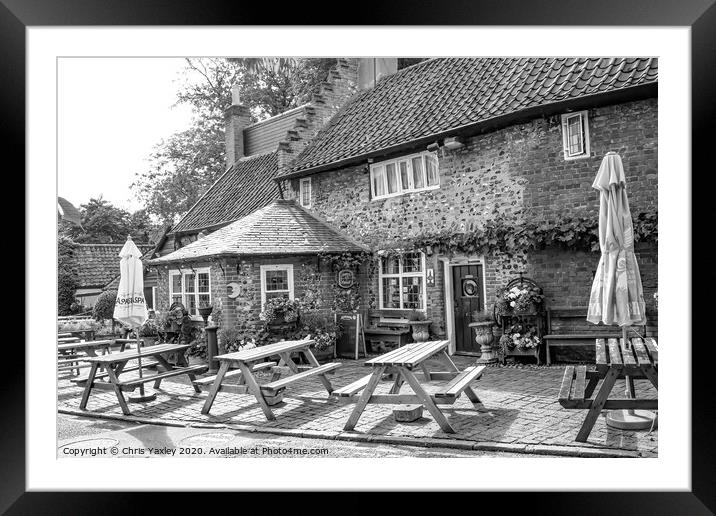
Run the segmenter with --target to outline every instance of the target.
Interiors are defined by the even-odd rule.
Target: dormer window
[[[311,206],[311,178],[304,178],[300,180],[299,187],[299,197],[301,207],[310,208]]]
[[[590,156],[589,139],[589,132],[587,110],[578,112],[565,114],[561,117],[562,123],[563,147],[565,160],[570,160],[588,157]]]
[[[401,195],[406,193],[439,188],[439,172],[437,155],[431,152],[424,152],[391,160],[379,162],[370,166],[370,173],[372,198],[377,199]]]

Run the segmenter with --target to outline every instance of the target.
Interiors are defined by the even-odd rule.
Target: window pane
[[[422,285],[423,277],[405,277],[403,280],[403,307],[406,309],[422,309],[423,307]]]
[[[382,258],[382,274],[398,274],[400,271],[399,267],[400,257],[398,256],[390,256],[392,257]]]
[[[181,293],[181,275],[179,274],[174,274],[176,275],[172,275],[171,292],[174,293]]]
[[[403,273],[417,272],[421,272],[422,268],[422,261],[420,253],[406,253],[403,257]]]
[[[208,294],[200,294],[199,297],[198,295],[200,307],[203,303],[203,305],[209,305],[210,303],[210,295]]]
[[[394,164],[387,164],[386,167],[387,181],[388,189],[388,193],[396,193],[398,190],[398,181],[396,165]]]
[[[400,308],[400,291],[399,278],[383,278],[383,308]]]
[[[185,294],[184,298],[185,300],[184,304],[186,309],[190,314],[195,315],[197,314],[196,305],[196,298],[194,294]]]
[[[209,274],[207,273],[199,273],[198,276],[198,292],[209,292]]]
[[[380,167],[375,167],[374,172],[373,191],[375,196],[381,196],[386,194],[385,190],[384,177],[384,169],[381,165]]]
[[[288,270],[274,270],[272,271],[266,271],[266,291],[287,291],[289,287],[288,284]]]
[[[276,298],[287,298],[289,297],[288,292],[266,292],[266,300],[268,301],[269,299]]]
[[[576,116],[568,119],[568,151],[569,155],[577,155],[583,153],[582,130],[582,121],[581,116]]]
[[[412,158],[413,187],[416,189],[420,188],[424,188],[425,184],[424,179],[423,160],[421,156],[416,158]]]
[[[195,292],[195,275],[193,274],[185,274],[184,277],[184,288],[185,286],[184,292]]]
[[[400,174],[402,189],[407,190],[409,189],[408,168],[408,161],[403,161],[399,163]]]
[[[427,171],[427,185],[430,186],[439,185],[438,161],[436,155],[430,154],[425,156],[426,167]]]
[[[175,303],[182,303],[182,295],[180,294],[178,295],[172,295],[171,300],[172,300],[172,304]]]
[[[306,206],[310,205],[310,181],[301,180],[300,187],[301,205]]]

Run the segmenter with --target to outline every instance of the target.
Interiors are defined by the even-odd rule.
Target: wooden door
[[[483,288],[483,276],[482,265],[477,264],[473,265],[456,266],[452,267],[453,293],[454,314],[455,318],[454,325],[455,331],[456,353],[479,354],[480,346],[475,342],[473,329],[468,324],[472,322],[471,313],[484,309]]]

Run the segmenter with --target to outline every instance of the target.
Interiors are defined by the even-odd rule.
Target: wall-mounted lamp
[[[452,137],[449,137],[444,140],[444,147],[450,150],[453,150],[461,148],[465,145],[464,144],[461,137],[456,136]]]
[[[439,145],[438,142],[432,142],[434,143],[430,143],[427,147],[427,150],[431,152],[435,152],[439,149]]]

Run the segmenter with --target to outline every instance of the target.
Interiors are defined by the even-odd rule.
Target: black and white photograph
[[[598,57],[452,57],[70,58],[58,60],[58,296],[57,300],[58,458],[94,455],[198,457],[536,457],[652,458],[658,456],[658,178],[659,58],[654,56],[606,56]],[[111,98],[113,115],[97,107]]]
[[[26,28],[26,118],[27,218],[25,398],[11,394],[6,421],[25,421],[24,479],[26,492],[61,491],[72,509],[100,509],[83,491],[499,491],[574,492],[549,505],[559,514],[578,503],[608,515],[617,498],[599,502],[599,491],[689,492],[708,451],[693,438],[708,410],[691,361],[710,362],[691,346],[691,140],[706,137],[691,127],[691,100],[706,89],[689,89],[698,54],[689,26],[611,26],[597,15],[588,27],[510,26],[503,14],[483,26],[200,26],[132,26],[63,26]],[[641,495],[629,500],[662,510],[672,506]],[[659,349],[666,369],[659,392]],[[619,514],[640,514],[633,504]]]

